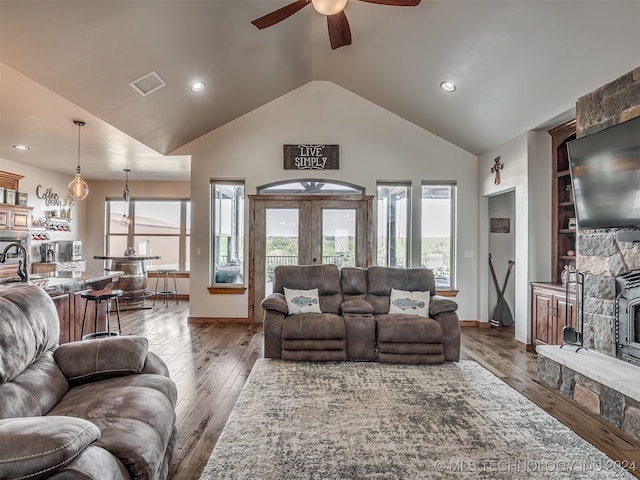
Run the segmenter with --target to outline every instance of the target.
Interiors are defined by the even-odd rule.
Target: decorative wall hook
[[[494,184],[499,185],[501,181],[500,170],[504,169],[504,164],[500,163],[501,157],[499,156],[494,159],[494,164],[491,169],[491,173],[495,174]]]

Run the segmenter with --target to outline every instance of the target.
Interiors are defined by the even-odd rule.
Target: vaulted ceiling
[[[418,7],[385,6],[349,0],[345,10],[351,26],[353,45],[331,50],[325,18],[309,6],[274,26],[259,31],[249,22],[292,1],[288,0],[96,0],[88,1],[38,0],[22,1],[0,0],[0,158],[71,175],[76,165],[78,132],[73,119],[88,122],[82,131],[82,166],[85,177],[96,179],[122,179],[122,168],[132,168],[132,179],[189,179],[189,157],[170,155],[176,148],[312,80],[330,80],[478,156],[528,130],[546,127],[571,115],[576,99],[640,65],[640,0],[545,1],[541,0],[423,0]],[[167,85],[144,97],[134,90],[129,83],[154,70]],[[456,82],[458,89],[451,95],[438,88],[443,79]],[[204,80],[207,89],[197,95],[188,91],[193,80]],[[29,144],[30,151],[16,151],[14,144]]]

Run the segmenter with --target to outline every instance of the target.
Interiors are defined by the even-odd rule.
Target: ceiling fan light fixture
[[[445,81],[441,82],[440,87],[443,91],[450,93],[454,92],[456,89],[456,85],[452,82],[448,81]]]
[[[321,14],[328,16],[334,15],[341,12],[345,7],[347,3],[347,0],[312,0],[312,3],[316,11]]]
[[[21,150],[26,151],[30,149],[28,146],[20,144],[16,144],[18,145],[13,145],[13,149],[14,148],[18,150]]]
[[[86,182],[82,178],[80,166],[80,134],[81,128],[87,124],[82,121],[74,120],[74,124],[78,126],[78,163],[75,176],[73,180],[69,183],[68,187],[68,191],[71,197],[76,200],[83,200],[87,196],[89,192],[89,188]]]

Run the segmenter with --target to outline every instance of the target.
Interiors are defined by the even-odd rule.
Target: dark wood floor
[[[152,309],[123,312],[122,322],[123,334],[137,334],[146,336],[150,341],[150,348],[165,360],[178,387],[177,424],[179,436],[169,474],[170,480],[191,480],[198,479],[252,368],[256,359],[262,356],[262,330],[260,324],[224,323],[188,324],[188,303],[182,300],[179,305],[158,305]],[[640,478],[640,443],[555,391],[537,382],[537,362],[535,353],[526,353],[513,345],[513,329],[483,329],[464,326],[462,334],[462,358],[476,361],[562,422],[613,459],[630,463],[635,461],[636,477]]]

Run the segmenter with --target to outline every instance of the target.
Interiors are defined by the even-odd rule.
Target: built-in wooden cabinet
[[[577,231],[575,225],[576,214],[570,172],[567,146],[567,142],[576,138],[576,123],[575,119],[564,123],[548,131],[552,138],[552,227],[552,251],[551,282],[561,284],[561,275],[565,265],[575,266],[575,259]]]
[[[533,282],[531,286],[533,341],[535,345],[543,344],[558,345],[563,343],[562,331],[566,324],[576,329],[576,300],[574,292],[570,290],[568,296],[564,285],[552,283],[541,283]],[[567,324],[567,314],[569,319]]]
[[[29,231],[31,224],[32,207],[27,207],[5,204],[0,204],[0,230],[23,231]]]

